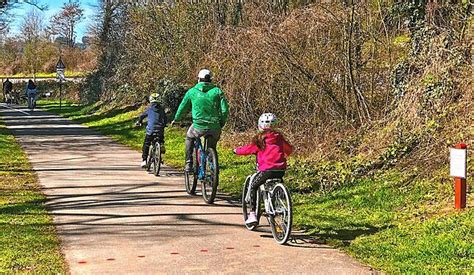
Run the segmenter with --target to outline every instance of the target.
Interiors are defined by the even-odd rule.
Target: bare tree
[[[83,10],[80,5],[78,1],[73,1],[71,0],[67,3],[65,3],[60,12],[52,17],[51,20],[49,29],[52,34],[65,38],[67,46],[72,47],[74,46],[76,35],[76,29],[77,25],[83,18]]]
[[[33,74],[34,78],[39,69],[41,61],[39,57],[40,53],[40,37],[44,27],[44,19],[43,15],[34,8],[33,8],[23,17],[23,21],[21,27],[21,32],[22,38],[24,42],[23,52],[26,64],[26,65]]]
[[[31,9],[23,18],[23,21],[21,27],[21,34],[23,38],[24,38],[26,42],[33,40],[37,40],[39,38],[44,27],[44,16],[39,12],[35,9]]]
[[[10,9],[17,6],[18,5],[22,4],[22,3],[30,5],[36,8],[37,9],[42,10],[47,9],[47,6],[42,4],[39,0],[30,0],[18,1],[4,0],[0,0],[0,33],[7,31],[8,27],[8,25],[13,17],[8,13],[9,9]]]

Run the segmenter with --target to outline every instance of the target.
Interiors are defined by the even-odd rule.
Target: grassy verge
[[[427,181],[416,179],[410,173],[391,170],[373,176],[357,179],[350,185],[331,192],[306,194],[294,194],[295,214],[295,225],[307,230],[319,239],[339,247],[360,260],[375,268],[390,272],[474,272],[474,230],[473,226],[474,214],[472,203],[473,195],[469,195],[470,206],[465,211],[459,212],[452,211],[452,193],[450,181],[444,181],[439,179]],[[94,105],[84,106],[68,104],[60,111],[55,102],[39,102],[45,109],[74,119],[139,150],[143,140],[144,130],[130,127],[141,110],[117,109],[106,112]],[[238,196],[245,176],[253,171],[253,158],[234,157],[230,148],[218,147],[221,167],[221,190]],[[166,142],[167,150],[165,161],[173,166],[180,167],[183,163],[184,139],[185,129],[173,128],[166,130]],[[306,175],[293,171],[289,171],[288,182],[291,187],[291,181]],[[137,154],[137,166],[139,161],[139,154]]]
[[[25,154],[14,138],[0,121],[0,241],[0,273],[34,272],[39,274],[52,273],[65,273],[67,268],[60,250],[60,246],[51,218],[45,209],[43,202],[45,198],[39,189],[37,178],[31,167]]]
[[[411,177],[396,171],[390,171],[379,177],[362,179],[350,187],[343,188],[326,194],[296,195],[297,213],[295,223],[331,244],[341,247],[350,254],[375,268],[392,273],[411,272],[419,273],[434,272],[474,272],[474,223],[474,212],[472,206],[465,211],[457,212],[452,209],[452,201],[442,199],[450,187],[429,181],[411,181]]]

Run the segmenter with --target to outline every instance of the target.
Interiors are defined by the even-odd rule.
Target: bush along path
[[[327,243],[340,248],[362,261],[377,269],[390,272],[439,272],[443,271],[460,272],[472,272],[474,265],[474,230],[473,226],[474,214],[472,207],[473,195],[469,194],[468,207],[465,211],[457,212],[452,209],[452,188],[445,176],[426,180],[418,179],[414,174],[392,168],[369,174],[360,171],[368,170],[372,164],[365,164],[361,159],[350,159],[345,162],[327,162],[315,164],[305,159],[290,159],[291,167],[285,181],[292,189],[295,208],[295,226],[312,234],[317,242]],[[135,118],[141,112],[135,108],[118,108],[107,111],[99,105],[85,105],[67,104],[60,112],[56,102],[46,101],[40,103],[44,109],[71,118],[103,133],[137,150],[141,148],[144,130],[131,128]],[[219,146],[221,170],[220,190],[238,198],[243,179],[254,170],[253,158],[236,158],[232,153],[231,147]],[[167,128],[166,133],[167,152],[164,161],[171,166],[182,167],[185,129]],[[317,182],[320,186],[329,181],[345,184],[332,190],[316,189],[313,185]],[[448,174],[446,167],[439,174]],[[224,137],[222,144],[228,144]]]
[[[44,205],[45,198],[40,189],[37,177],[30,164],[26,155],[10,131],[6,129],[0,114],[0,273],[31,272],[41,274],[65,273],[67,269],[63,256],[60,251],[60,246],[51,217],[47,212]]]
[[[283,273],[371,273],[370,269],[359,264],[353,259],[336,249],[316,243],[315,239],[302,234],[294,234],[295,239],[287,246],[277,245],[273,239],[268,225],[264,220],[256,233],[245,230],[240,205],[222,193],[213,205],[205,204],[200,196],[190,196],[185,192],[183,173],[163,166],[160,178],[148,173],[139,167],[140,154],[98,132],[50,113],[23,109],[24,114],[13,110],[1,110],[0,114],[7,119],[6,124],[24,147],[43,186],[46,197],[46,206],[53,216],[64,254],[72,274],[135,273],[141,274],[156,273],[205,273],[214,272],[237,273],[245,271],[260,273],[278,272]],[[116,123],[129,125],[130,120]]]

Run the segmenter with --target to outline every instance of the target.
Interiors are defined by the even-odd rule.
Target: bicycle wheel
[[[193,161],[193,172],[190,173],[185,171],[185,188],[187,193],[194,196],[197,185],[198,177],[197,178],[198,170],[197,150],[195,149],[194,148],[192,157]]]
[[[246,198],[248,190],[248,184],[249,186],[251,180],[247,179],[244,185],[242,195],[242,207],[244,223],[247,229],[251,230],[252,231],[256,229],[258,227],[261,215],[262,215],[262,211],[261,194],[260,190],[257,191],[257,197],[256,199],[257,203],[256,214],[258,223],[254,225],[249,225],[245,224],[245,220],[246,221],[251,210],[250,205],[251,204],[246,202]]]
[[[153,174],[156,176],[158,176],[160,171],[161,165],[161,146],[159,142],[156,142],[154,148],[154,156],[152,160],[153,170]]]
[[[154,153],[154,145],[152,144],[149,148],[147,160],[146,165],[146,171],[150,172],[151,171],[151,167],[154,156],[153,157]]]
[[[208,148],[206,156],[205,167],[204,166],[205,172],[205,177],[202,181],[202,195],[205,202],[209,204],[213,203],[217,193],[218,179],[219,173],[219,169],[217,161],[217,154],[213,148]]]
[[[291,233],[292,221],[292,204],[290,195],[286,187],[282,184],[278,182],[273,189],[271,201],[275,213],[269,216],[272,234],[274,238],[278,244],[285,244],[288,240]]]

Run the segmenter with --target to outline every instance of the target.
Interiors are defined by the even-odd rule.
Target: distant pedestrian
[[[36,103],[37,87],[35,83],[30,79],[28,82],[25,93],[27,97],[28,101],[28,107],[31,109],[35,108]]]
[[[8,80],[10,79],[8,77],[4,83],[3,81],[2,91],[3,89],[3,97],[5,102],[7,103],[8,99],[10,98],[13,87],[12,82]]]

